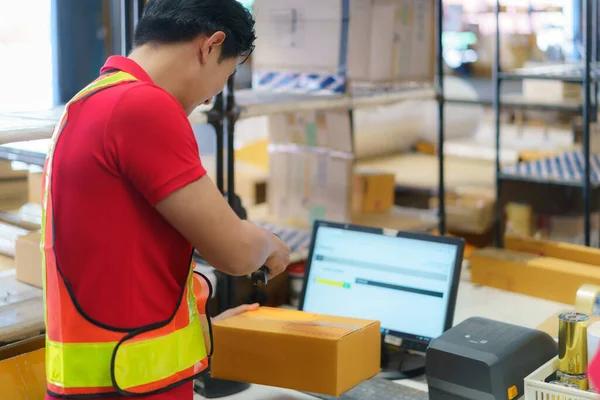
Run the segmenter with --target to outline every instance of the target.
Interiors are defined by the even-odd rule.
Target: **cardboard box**
[[[351,185],[353,162],[353,155],[346,153],[336,153],[325,149],[304,147],[295,145],[270,145],[269,180],[267,195],[270,216],[284,224],[301,227],[310,227],[314,220],[321,219],[337,222],[349,222],[351,214]]]
[[[14,178],[0,180],[0,210],[2,211],[13,210],[18,208],[27,203],[28,195],[28,183],[26,177],[24,178]]]
[[[385,229],[392,229],[401,231],[422,232],[430,232],[438,227],[437,217],[427,210],[422,210],[408,209],[394,205],[389,211],[378,213],[361,213],[352,215],[352,224]]]
[[[42,189],[42,185],[43,171],[33,170],[28,173],[28,202],[32,204],[40,204],[41,206],[42,200],[42,195],[43,191]]]
[[[506,215],[506,231],[511,234],[525,236],[532,236],[537,229],[534,219],[533,209],[531,205],[512,202],[506,205],[505,209]]]
[[[27,202],[27,169],[14,169],[12,161],[0,160],[0,210],[4,211],[18,208]]]
[[[36,400],[44,398],[46,391],[45,356],[45,336],[40,336],[0,348],[0,388],[2,388],[2,394],[1,396],[3,400]]]
[[[243,162],[236,162],[234,180],[235,192],[242,200],[243,206],[246,207],[266,202],[266,188],[268,177],[268,170],[263,170],[247,164]],[[211,179],[216,183],[216,170],[212,161],[212,157],[204,157],[202,162],[206,165],[207,172]],[[225,174],[223,184],[227,192],[227,174]]]
[[[484,234],[490,230],[494,221],[494,208],[495,202],[493,197],[482,195],[468,194],[470,195],[456,195],[448,194],[446,198],[445,206],[447,226],[450,230],[466,233],[477,234]],[[437,209],[439,205],[438,197],[432,197],[429,202],[430,209]]]
[[[354,171],[353,184],[353,191],[352,204],[353,214],[366,213],[386,212],[392,208],[394,204],[395,194],[395,174],[362,168],[358,168]]]
[[[17,179],[25,179],[27,176],[27,169],[17,169],[13,168],[13,162],[8,160],[0,160],[0,180]]]
[[[509,33],[502,33],[500,39],[500,65],[502,71],[511,71],[517,68],[521,68],[526,66],[529,61],[536,59],[543,59],[543,54],[536,44],[536,34]],[[483,76],[489,77],[491,72],[491,67],[494,61],[495,35],[492,28],[477,36],[477,43],[474,47],[477,52],[479,57],[475,65],[479,74],[484,74]]]
[[[558,242],[577,244],[583,245],[585,241],[585,220],[584,216],[576,211],[571,211],[570,215],[563,211],[563,214],[557,214],[545,212],[535,212],[534,208],[530,203],[524,202],[519,203],[511,202],[505,206],[506,214],[506,233],[515,236],[533,237]],[[598,247],[599,237],[598,233],[600,226],[600,214],[597,212],[593,212],[590,219],[591,227],[591,247]]]
[[[326,148],[335,151],[352,153],[351,124],[350,116],[347,109],[341,110],[312,110],[292,112],[273,115],[268,117],[267,129],[270,143],[277,144],[295,144],[304,146]]]
[[[16,274],[17,280],[42,288],[42,264],[40,243],[41,241],[41,233],[37,231],[24,236],[19,237],[16,241],[15,248]]]
[[[486,248],[472,253],[470,258],[471,272],[471,280],[475,283],[567,304],[575,304],[576,294],[580,287],[585,283],[600,285],[600,270],[598,266],[554,258],[539,256],[532,254],[492,248]]]
[[[579,101],[582,97],[582,91],[581,84],[547,80],[541,80],[525,79],[523,82],[523,95],[526,101],[549,103],[561,103],[567,101]]]
[[[211,375],[216,378],[266,385],[337,396],[379,373],[381,353],[381,335],[379,322],[320,315],[293,310],[263,308],[253,312],[248,312],[214,324],[214,353],[211,363]]]
[[[334,75],[342,74],[345,66],[350,80],[354,82],[388,82],[410,80],[432,82],[434,74],[434,2],[430,0],[349,0],[348,16],[344,17],[343,2],[335,0],[254,0],[254,13],[256,20],[257,46],[252,58],[254,71],[277,71]],[[349,18],[348,24],[344,24],[344,18]],[[343,32],[347,26],[347,37]]]
[[[18,238],[29,233],[29,231],[25,229],[6,223],[0,222],[0,254],[14,258],[15,256],[15,244]]]
[[[600,249],[575,244],[550,241],[512,235],[506,235],[504,239],[504,249],[528,253],[583,263],[600,266]]]
[[[558,242],[565,242],[582,245],[585,243],[585,216],[581,215],[554,215],[546,217],[548,221],[548,239]],[[591,241],[590,245],[593,247],[599,247],[599,238],[598,234],[600,227],[600,214],[597,212],[593,212],[590,217],[591,231]]]

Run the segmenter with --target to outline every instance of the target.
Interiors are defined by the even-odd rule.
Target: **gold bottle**
[[[588,363],[587,356],[587,329],[589,318],[586,314],[572,312],[564,313],[559,316],[559,332],[558,339],[559,353],[559,371],[557,371],[557,375],[560,380],[564,382],[575,384],[582,390],[588,390],[588,383],[586,372]]]

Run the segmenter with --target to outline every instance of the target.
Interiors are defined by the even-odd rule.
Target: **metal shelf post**
[[[439,166],[438,171],[439,175],[438,198],[439,210],[438,208],[439,228],[440,235],[445,235],[446,231],[445,184],[444,145],[445,132],[444,127],[445,96],[444,95],[444,80],[443,37],[443,0],[437,0],[436,15],[436,61],[437,83],[438,119],[438,160]]]
[[[584,207],[585,245],[590,247],[591,241],[591,184],[590,179],[591,175],[590,144],[591,103],[591,87],[590,87],[592,48],[592,0],[584,0],[583,10],[584,20],[584,42],[585,46],[583,84],[583,127],[582,125],[583,139],[584,168],[583,195]]]
[[[500,67],[500,21],[499,17],[500,13],[500,1],[496,0],[495,9],[495,23],[496,27],[494,53],[495,51],[494,63],[492,72],[493,88],[493,99],[495,138],[495,175],[496,183],[495,222],[495,243],[497,247],[503,247],[503,231],[502,226],[504,219],[504,215],[501,202],[501,187],[502,189],[500,151],[501,146],[500,137],[500,110],[501,90]]]

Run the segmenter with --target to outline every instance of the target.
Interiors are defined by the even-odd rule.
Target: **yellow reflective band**
[[[155,339],[148,345],[146,341],[129,344],[125,348],[120,347],[117,353],[115,365],[116,384],[123,389],[127,389],[165,379],[177,372],[181,372],[193,366],[207,356],[202,326],[198,318],[195,318],[192,323],[185,328],[164,337]]]
[[[102,77],[93,82],[83,89],[70,100],[69,103],[70,104],[79,100],[88,94],[93,91],[104,87],[110,85],[126,81],[136,81],[136,78],[130,74],[120,71],[108,76]]]
[[[187,327],[165,336],[131,343],[125,342],[118,349],[115,364],[115,374],[116,382],[121,389],[125,390],[162,380],[191,367],[207,357],[201,324],[197,315]],[[47,379],[51,384],[66,388],[85,388],[112,387],[110,364],[116,343],[68,343],[64,344],[47,340],[46,347],[46,362],[48,374]]]

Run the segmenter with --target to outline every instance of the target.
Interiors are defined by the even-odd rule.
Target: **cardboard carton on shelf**
[[[325,148],[335,151],[348,153],[352,151],[351,122],[347,109],[336,110],[306,110],[272,115],[267,117],[267,130],[270,143],[277,144],[294,144],[303,146]]]
[[[394,204],[395,192],[395,178],[394,174],[365,168],[356,168],[353,177],[353,187],[352,204],[353,214],[384,212],[391,210]]]
[[[42,288],[42,263],[40,243],[41,241],[41,233],[37,231],[17,238],[15,245],[16,278],[20,281],[37,287]]]
[[[420,232],[424,233],[433,231],[438,225],[436,216],[427,210],[410,209],[397,206],[393,206],[390,210],[379,213],[360,213],[352,215],[352,224],[385,229],[393,229],[401,231]]]
[[[500,38],[500,42],[501,46],[500,50],[501,70],[506,71],[511,71],[515,69],[525,67],[531,60],[542,59],[543,55],[536,45],[536,35],[532,34],[510,33],[503,33]],[[479,34],[475,49],[479,56],[478,61],[474,64],[477,70],[478,76],[486,77],[490,78],[494,59],[494,52],[495,34]]]
[[[267,132],[271,143],[268,148],[268,164],[269,172],[267,198],[271,214],[280,221],[297,226],[309,226],[316,218],[347,223],[350,217],[351,179],[354,158],[351,152],[351,122],[347,110],[328,110],[326,111],[301,111],[274,115],[267,118]]]
[[[535,232],[536,228],[535,227],[533,208],[528,204],[511,202],[505,206],[506,220],[506,232],[512,234],[522,236],[532,236]]]
[[[43,192],[42,187],[42,183],[43,171],[40,169],[31,169],[28,174],[28,202],[32,204],[42,204],[42,196]]]
[[[565,242],[582,245],[585,243],[585,217],[582,213],[578,215],[555,215],[547,217],[549,228],[549,232],[548,239],[558,242]],[[600,228],[600,213],[594,212],[590,215],[591,233],[591,246],[598,247],[599,241],[598,232]]]
[[[582,213],[572,212],[568,213],[564,211],[560,213],[555,214],[535,212],[534,208],[529,202],[510,202],[505,207],[507,219],[506,222],[506,232],[508,235],[524,237],[532,237],[549,241],[577,244],[584,244],[585,218]],[[594,212],[590,215],[591,231],[591,245],[597,248],[598,240],[598,230],[600,226],[600,213]]]
[[[381,337],[379,322],[320,315],[298,311],[262,307],[256,311],[242,314],[214,324],[214,353],[211,363],[211,375],[216,378],[266,385],[337,396],[349,390],[361,382],[374,376],[380,371]]]
[[[15,168],[13,162],[5,160],[0,160],[0,211],[11,210],[16,209],[27,202],[27,169]]]
[[[11,257],[15,258],[15,244],[19,237],[31,233],[27,230],[7,223],[0,222],[0,254]]]
[[[486,194],[476,194],[472,194],[456,195],[450,194],[446,196],[446,200],[445,207],[447,228],[453,231],[472,234],[484,234],[490,230],[494,221],[494,208],[495,202],[494,197]],[[430,209],[437,209],[439,202],[437,197],[432,197],[429,202]]]
[[[0,180],[4,180],[27,179],[27,170],[22,168],[15,168],[12,162],[8,160],[0,160]]]
[[[22,178],[0,179],[0,211],[13,210],[18,208],[27,203],[28,197],[28,182],[26,177]]]
[[[402,81],[421,81],[432,82],[434,75],[434,0],[349,0],[349,10],[344,10],[342,2],[335,0],[254,0],[254,13],[256,17],[257,45],[253,57],[254,71],[275,71],[335,75],[342,74],[343,65],[347,67],[348,78],[353,82],[376,83],[388,83]]]
[[[309,227],[314,220],[321,219],[337,222],[349,222],[351,213],[351,189],[353,161],[353,156],[348,153],[332,152],[326,149],[306,147],[294,145],[270,146],[269,180],[267,196],[270,216],[284,224],[292,226]]]
[[[579,101],[582,97],[582,89],[581,84],[564,82],[552,80],[545,80],[525,79],[523,82],[523,96],[526,101],[548,103],[562,103],[566,101]]]
[[[268,174],[268,170],[262,169],[243,161],[236,161],[234,179],[235,193],[242,199],[244,206],[250,206],[262,203],[266,201],[266,189]],[[204,156],[202,160],[208,174],[213,181],[216,182],[216,164],[215,157],[211,156]],[[225,173],[224,180],[225,190],[227,190],[227,177]]]

